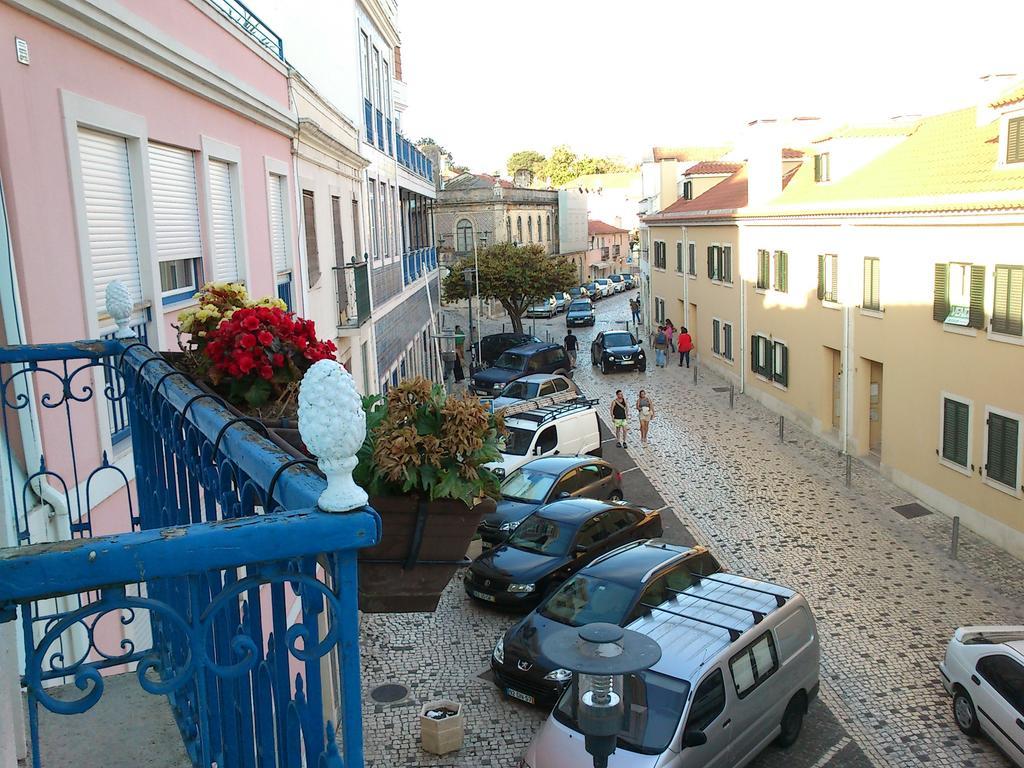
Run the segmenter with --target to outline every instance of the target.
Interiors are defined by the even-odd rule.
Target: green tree
[[[613,173],[627,171],[631,169],[617,158],[595,157],[585,155],[578,158],[575,168],[576,176],[594,174]]]
[[[523,332],[522,318],[530,305],[559,291],[564,291],[576,283],[575,266],[563,256],[545,254],[543,246],[538,244],[518,246],[512,243],[498,243],[478,252],[480,298],[498,301],[506,311],[516,332]],[[474,258],[469,256],[454,264],[443,280],[443,299],[448,302],[461,300],[475,295],[475,283],[468,291],[462,271],[474,267]]]
[[[517,171],[524,168],[531,170],[535,176],[541,176],[543,166],[546,161],[546,157],[542,154],[533,150],[523,150],[513,153],[508,159],[506,165],[507,170],[510,176],[514,176]]]
[[[560,145],[555,147],[550,158],[544,164],[544,168],[541,175],[549,179],[552,186],[558,187],[578,176],[577,170],[578,159],[576,154],[572,152],[568,145]]]

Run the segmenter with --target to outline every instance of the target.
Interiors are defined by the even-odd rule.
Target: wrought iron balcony
[[[239,0],[208,0],[209,3],[242,29],[260,45],[269,51],[280,60],[284,62],[283,45],[283,40],[253,12]]]
[[[400,133],[396,132],[397,154],[398,163],[410,171],[433,183],[434,178],[432,162],[419,150]]]
[[[368,264],[364,263],[333,267],[337,289],[338,313],[338,329],[360,328],[371,318],[371,306],[369,289]]]
[[[334,515],[316,507],[325,482],[306,459],[297,460],[260,434],[262,426],[235,413],[138,340],[107,340],[0,348],[0,399],[8,488],[5,494],[16,546],[0,550],[0,622],[20,620],[32,766],[41,766],[39,708],[59,716],[80,715],[121,688],[103,682],[122,673],[149,694],[166,698],[187,759],[195,766],[319,765],[328,768],[363,766],[357,594],[357,549],[380,541],[380,519],[369,507]],[[125,403],[130,423],[131,452],[111,460],[107,427],[101,427],[110,402]],[[50,686],[63,680],[72,697],[55,695]]]

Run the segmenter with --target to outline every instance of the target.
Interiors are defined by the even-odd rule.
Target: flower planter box
[[[443,755],[461,748],[464,741],[464,716],[461,703],[449,700],[441,699],[426,703],[420,710],[421,746],[425,751],[438,755]],[[427,712],[442,709],[453,710],[457,713],[441,719],[433,719],[427,716]]]

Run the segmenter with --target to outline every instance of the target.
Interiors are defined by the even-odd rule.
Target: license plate
[[[485,601],[495,603],[495,596],[491,595],[474,590],[472,592],[473,596],[477,598]]]
[[[507,695],[512,698],[531,704],[535,703],[534,697],[511,688],[506,688],[505,690]]]

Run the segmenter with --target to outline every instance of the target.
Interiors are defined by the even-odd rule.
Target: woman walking
[[[617,445],[622,448],[626,448],[627,418],[627,404],[623,394],[622,390],[617,390],[610,409]]]
[[[690,368],[690,353],[693,348],[693,341],[686,327],[682,327],[677,340],[677,347],[679,355],[679,366],[683,367],[685,357],[686,368]]]
[[[636,406],[639,416],[640,433],[642,445],[646,446],[648,441],[648,434],[650,421],[654,418],[655,413],[652,401],[646,394],[645,390],[641,389],[638,396]]]
[[[676,330],[673,323],[670,319],[666,319],[665,323],[668,346],[669,350],[674,353],[676,351],[675,336]]]

